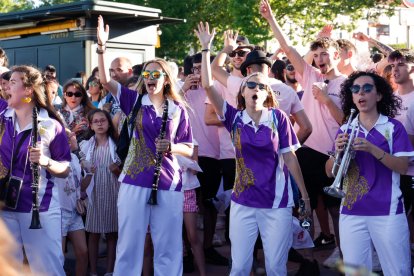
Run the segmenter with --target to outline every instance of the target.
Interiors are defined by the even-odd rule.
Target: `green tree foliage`
[[[0,13],[6,13],[11,12],[28,9],[32,8],[34,5],[34,1],[28,0],[1,0],[0,11]]]

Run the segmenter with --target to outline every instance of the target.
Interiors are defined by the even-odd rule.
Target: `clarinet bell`
[[[157,190],[151,190],[150,198],[149,199],[147,203],[150,205],[158,205],[157,200]]]
[[[42,227],[40,221],[39,212],[37,211],[33,211],[32,216],[31,224],[29,228],[30,229],[41,229]]]

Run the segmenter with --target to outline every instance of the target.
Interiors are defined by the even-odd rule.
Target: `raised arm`
[[[201,22],[198,25],[198,30],[194,30],[196,34],[199,39],[202,46],[202,62],[201,75],[202,85],[205,90],[208,97],[210,101],[213,106],[215,111],[220,117],[224,117],[223,110],[223,106],[224,102],[221,96],[214,87],[212,77],[210,63],[210,49],[212,41],[215,35],[215,30],[214,28],[210,34],[209,28],[209,24]]]
[[[97,40],[98,48],[97,52],[98,56],[98,63],[100,83],[102,84],[105,89],[112,93],[112,94],[116,98],[118,89],[118,82],[110,78],[109,72],[105,64],[105,60],[106,44],[108,40],[109,34],[109,25],[104,25],[103,17],[100,14],[98,18],[97,36]]]
[[[302,75],[304,70],[305,62],[301,56],[296,50],[295,48],[291,46],[287,38],[283,33],[281,28],[277,22],[273,14],[268,0],[262,0],[260,6],[260,12],[263,18],[265,18],[269,24],[273,32],[274,36],[278,41],[282,49],[299,74]]]
[[[236,40],[237,40],[238,32],[233,32],[232,30],[228,30],[224,32],[224,47],[217,55],[211,65],[211,67],[212,73],[216,80],[217,80],[223,85],[227,87],[227,80],[230,75],[223,67],[225,63],[227,55],[234,51],[238,46]]]

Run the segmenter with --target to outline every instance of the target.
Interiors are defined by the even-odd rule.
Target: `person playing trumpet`
[[[372,251],[371,244],[373,244],[378,254],[384,275],[410,275],[411,261],[409,243],[409,234],[400,187],[400,174],[405,174],[408,167],[408,160],[414,156],[414,152],[406,132],[402,124],[393,118],[401,106],[401,100],[394,95],[391,87],[385,79],[373,73],[365,72],[356,72],[349,76],[341,88],[341,97],[344,114],[348,116],[352,109],[356,109],[357,116],[352,121],[348,131],[345,125],[339,129],[335,142],[335,151],[341,151],[350,148],[355,158],[351,160],[347,171],[342,172],[345,196],[342,200],[340,212],[339,230],[344,263],[348,265],[363,266],[372,271]],[[326,164],[326,173],[333,178],[332,171],[333,161],[332,157]],[[353,141],[348,140],[349,133],[356,124],[358,130]],[[346,143],[351,143],[352,147],[348,147]]]

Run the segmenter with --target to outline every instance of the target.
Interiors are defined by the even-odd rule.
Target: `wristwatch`
[[[41,167],[46,168],[46,169],[51,167],[52,166],[51,162],[51,158],[48,158],[48,160],[47,165],[41,165]]]

